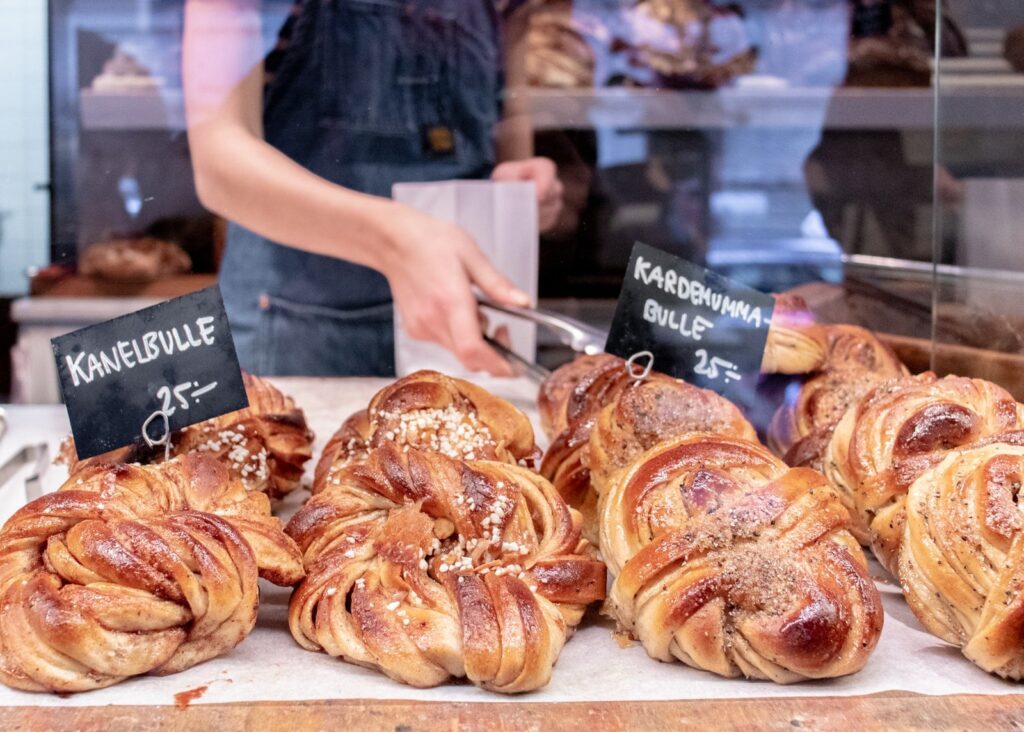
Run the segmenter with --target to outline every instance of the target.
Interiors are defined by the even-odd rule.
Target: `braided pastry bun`
[[[727,677],[745,676],[783,683],[851,674],[862,668],[880,636],[883,614],[879,594],[869,577],[863,552],[846,529],[847,512],[822,475],[808,468],[789,468],[756,442],[710,434],[691,434],[652,448],[603,487],[600,502],[600,537],[602,553],[615,580],[606,607],[621,627],[638,637],[651,657],[664,661],[676,660]]]
[[[265,492],[272,498],[280,498],[299,487],[306,463],[312,456],[313,433],[308,429],[302,410],[267,380],[242,372],[243,380],[249,403],[249,407],[195,424],[178,431],[171,438],[173,456],[196,452],[209,454],[225,464],[233,476],[239,479],[248,490]],[[63,443],[57,461],[66,464],[71,475],[86,467],[117,463],[135,463],[152,464],[162,462],[165,454],[163,446],[148,447],[138,442],[85,460],[78,460],[72,437],[68,437]]]
[[[272,498],[283,497],[300,486],[306,463],[312,456],[313,433],[308,429],[303,411],[296,406],[292,398],[285,395],[268,381],[243,372],[243,378],[249,404],[247,408],[195,424],[181,430],[173,442],[173,454],[182,454],[193,451],[206,452],[227,464],[232,473],[240,478],[247,489],[265,492]]]
[[[588,463],[594,483],[606,483],[614,473],[630,464],[642,453],[667,439],[691,432],[706,432],[735,437],[757,442],[756,431],[734,404],[715,392],[697,387],[680,380],[662,377],[632,383],[621,391],[599,414],[591,434]]]
[[[107,687],[135,674],[171,674],[230,651],[248,635],[255,623],[259,599],[258,576],[285,587],[300,581],[303,572],[299,550],[271,515],[267,495],[247,492],[222,464],[210,457],[188,454],[159,465],[90,465],[75,473],[58,491],[30,502],[11,517],[0,531],[0,681],[11,687],[33,691],[73,692]]]
[[[618,392],[596,418],[586,445],[580,449],[579,459],[589,471],[583,494],[567,489],[573,482],[561,481],[566,490],[563,497],[583,514],[585,535],[593,544],[598,540],[597,494],[593,486],[605,485],[615,473],[632,463],[640,454],[662,442],[692,432],[707,432],[757,441],[756,432],[734,404],[715,393],[666,376],[656,374],[641,382],[632,382]]]
[[[596,530],[594,521],[596,498],[591,489],[588,459],[591,432],[598,413],[635,380],[627,370],[625,361],[617,356],[602,354],[597,356],[583,357],[561,367],[551,374],[541,387],[539,404],[542,420],[556,426],[566,425],[552,440],[540,465],[540,473],[553,483],[558,491],[567,502],[584,513],[584,534],[592,543],[596,543]],[[670,379],[666,376],[652,372],[649,378],[657,380]]]
[[[813,315],[803,298],[788,294],[774,295],[775,302],[760,371],[766,374],[804,374],[818,370],[824,366],[826,358],[826,331],[822,326],[815,324]]]
[[[1024,517],[1019,509],[1024,478],[1024,435],[1018,433],[1014,445],[994,442],[947,453],[940,462],[924,471],[910,486],[906,501],[906,522],[897,566],[906,599],[917,617],[931,633],[961,648],[965,656],[986,671],[1014,680],[1024,679]]]
[[[606,384],[614,389],[624,367],[624,361],[616,356],[607,354],[581,356],[555,370],[541,384],[538,397],[538,410],[543,431],[551,440],[568,428],[570,421],[577,422],[593,411],[588,402],[587,394],[592,391],[600,391],[601,385]]]
[[[440,452],[455,459],[482,460],[531,464],[538,454],[532,426],[527,416],[508,402],[469,382],[424,369],[397,380],[377,393],[371,400],[368,409],[350,416],[328,443],[317,466],[312,489],[314,494],[320,492],[348,466],[364,459],[370,450],[390,443],[398,446]]]
[[[327,442],[315,469],[311,492],[316,493],[322,490],[328,480],[349,465],[364,462],[371,451],[370,445],[371,431],[368,410],[363,408],[349,416]]]
[[[868,330],[852,325],[825,326],[826,358],[822,369],[808,378],[797,391],[794,398],[788,398],[775,414],[767,432],[767,445],[777,454],[783,456],[787,463],[821,469],[823,451],[838,420],[864,393],[883,381],[909,373],[891,350]]]
[[[482,688],[505,693],[530,691],[546,685],[565,641],[580,621],[587,605],[604,598],[606,570],[586,541],[580,539],[578,514],[566,506],[550,484],[531,471],[513,464],[489,461],[461,462],[440,454],[386,444],[371,453],[364,463],[350,466],[297,513],[286,529],[303,551],[308,575],[293,594],[289,614],[292,634],[301,646],[381,671],[398,681],[422,688],[438,685],[453,677],[465,677]]]
[[[904,503],[907,490],[919,473],[951,449],[972,444],[986,437],[1024,428],[1024,408],[1005,390],[990,382],[965,377],[949,376],[939,379],[930,372],[916,376],[891,380],[870,391],[844,415],[835,429],[825,452],[826,474],[851,512],[853,533],[864,543],[869,543],[881,563],[894,573],[899,544],[903,536]]]

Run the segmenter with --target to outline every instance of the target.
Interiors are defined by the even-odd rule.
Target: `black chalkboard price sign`
[[[654,369],[674,376],[701,387],[711,389],[743,406],[752,405],[774,303],[773,298],[687,261],[638,242],[633,248],[605,351],[626,358],[641,351],[650,351],[654,357]]]
[[[79,459],[88,458],[142,439],[143,425],[149,422],[148,432],[154,441],[164,433],[163,412],[172,431],[188,425],[249,406],[219,287],[212,287],[53,339],[51,342]]]

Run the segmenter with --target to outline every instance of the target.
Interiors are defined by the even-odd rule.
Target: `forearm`
[[[398,205],[385,199],[368,196],[337,186],[303,168],[262,139],[262,102],[264,82],[259,0],[187,0],[183,56],[183,76],[190,145],[198,195],[205,207],[270,239],[308,252],[342,258],[382,270],[392,263],[385,259],[400,237],[385,229],[401,217]]]
[[[307,170],[264,141],[237,127],[213,122],[191,130],[191,143],[199,197],[207,208],[271,240],[312,253],[340,258],[384,270],[391,245],[387,224],[402,213],[399,205],[389,200],[356,192],[331,183]]]

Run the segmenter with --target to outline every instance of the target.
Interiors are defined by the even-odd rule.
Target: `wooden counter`
[[[1004,730],[1024,728],[1024,699],[1019,696],[962,696],[930,697],[895,692],[867,697],[840,697],[644,702],[566,703],[436,703],[397,701],[336,701],[199,705],[182,708],[163,706],[138,707],[0,708],[0,730],[25,730],[209,730],[345,730],[403,732],[473,730],[676,730],[838,730],[849,732],[872,730],[932,730],[955,729]]]

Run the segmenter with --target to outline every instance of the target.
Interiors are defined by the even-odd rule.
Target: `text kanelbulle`
[[[137,365],[151,362],[160,357],[215,343],[213,317],[199,317],[193,325],[188,323],[165,330],[150,331],[130,340],[118,341],[108,349],[92,352],[81,352],[74,356],[66,356],[66,362],[75,388],[82,383],[89,384],[95,379],[107,376],[111,373],[133,368]]]

